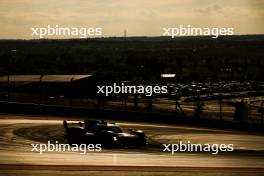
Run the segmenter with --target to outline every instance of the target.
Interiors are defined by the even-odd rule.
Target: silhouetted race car
[[[85,120],[84,122],[69,122],[65,121],[64,120],[63,125],[66,130],[66,137],[69,144],[79,144],[83,143],[90,144],[101,144],[102,146],[109,147],[144,147],[146,144],[146,137],[145,133],[141,130],[139,130],[129,129],[129,133],[124,132],[119,126],[113,123],[108,123],[105,121],[100,122],[96,121]]]

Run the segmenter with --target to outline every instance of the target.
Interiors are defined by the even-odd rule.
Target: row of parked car
[[[240,92],[259,91],[263,91],[264,89],[264,83],[260,82],[247,81],[243,82],[234,81],[226,82],[222,82],[224,81],[220,82],[206,82],[202,83],[198,82],[182,83],[168,84],[168,88],[170,97],[172,98],[176,96],[180,96],[189,97],[185,99],[187,100],[187,101],[199,96],[200,99],[219,99],[219,97],[223,98],[227,98],[232,97],[234,96],[233,92]]]

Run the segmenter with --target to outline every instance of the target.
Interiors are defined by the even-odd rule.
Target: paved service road
[[[45,143],[49,140],[64,143],[64,131],[62,125],[62,118],[54,117],[14,116],[16,115],[0,115],[0,175],[15,175],[17,172],[20,175],[39,175],[43,174],[58,175],[66,174],[83,175],[90,173],[87,175],[101,175],[117,175],[116,172],[128,175],[175,175],[174,172],[178,172],[178,175],[192,175],[191,173],[198,175],[216,175],[222,173],[222,175],[241,175],[245,174],[264,175],[264,136],[256,134],[251,134],[233,131],[202,128],[196,128],[172,125],[157,124],[133,123],[122,122],[118,123],[123,129],[134,128],[141,129],[145,131],[149,137],[149,143],[145,149],[104,149],[100,152],[90,152],[84,155],[74,152],[47,152],[41,155],[36,152],[32,152],[31,144]],[[181,152],[176,152],[173,156],[168,152],[162,152],[163,148],[161,143],[177,143],[181,140],[196,143],[217,143],[234,144],[236,151],[221,153],[217,155],[213,155],[209,153]],[[62,170],[68,173],[58,172]]]

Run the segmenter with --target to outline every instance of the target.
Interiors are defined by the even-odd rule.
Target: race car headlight
[[[117,141],[118,139],[115,135],[113,138],[113,141]]]

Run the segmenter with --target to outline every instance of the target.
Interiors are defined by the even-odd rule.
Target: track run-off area
[[[77,118],[46,116],[32,116],[20,115],[0,114],[0,175],[14,175],[19,172],[22,175],[39,175],[44,174],[58,175],[63,174],[59,171],[67,171],[64,175],[71,173],[75,175],[84,175],[88,172],[94,175],[102,173],[105,175],[116,175],[116,172],[121,173],[128,173],[131,175],[147,175],[153,173],[150,175],[173,175],[174,171],[182,175],[192,173],[204,175],[212,173],[215,175],[222,173],[225,175],[233,174],[244,175],[252,174],[259,175],[264,174],[264,136],[260,134],[227,130],[162,124],[140,123],[142,122],[127,122],[121,121],[115,122],[126,131],[130,128],[144,130],[148,138],[148,145],[144,148],[103,149],[99,152],[88,152],[85,154],[71,151],[59,152],[57,151],[40,153],[32,151],[32,144],[43,143],[50,141],[58,141],[61,143],[66,143],[64,130],[62,124],[62,120],[66,119],[73,120],[83,120]],[[173,156],[170,152],[164,152],[163,144],[170,144],[179,143],[179,141],[191,141],[192,143],[227,144],[233,144],[235,149],[233,152],[221,152],[216,155],[206,152],[175,152]]]

